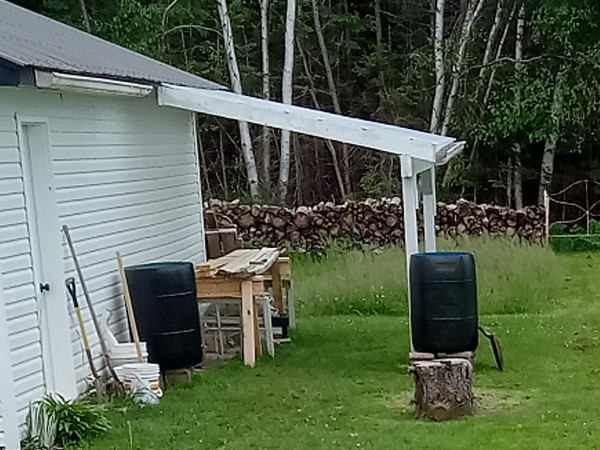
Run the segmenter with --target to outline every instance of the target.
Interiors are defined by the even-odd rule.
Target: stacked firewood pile
[[[214,212],[220,227],[236,226],[243,240],[248,243],[302,250],[311,250],[320,248],[329,240],[346,237],[364,243],[378,246],[399,245],[403,243],[403,220],[401,199],[396,197],[377,200],[368,200],[359,202],[349,201],[342,204],[323,202],[311,207],[299,207],[292,209],[277,206],[243,205],[239,201],[227,202],[212,200],[205,206]],[[455,204],[439,203],[436,224],[438,235],[481,235],[485,234],[514,236],[529,240],[541,239],[544,234],[544,213],[542,208],[533,206],[519,210],[484,204],[479,205],[465,200],[460,200]]]

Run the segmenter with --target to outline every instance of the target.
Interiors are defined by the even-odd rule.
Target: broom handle
[[[83,344],[85,353],[94,379],[98,379],[99,377],[96,369],[94,364],[90,346],[83,318],[77,298],[75,287],[75,282],[73,278],[69,278],[66,283],[67,290],[71,296],[80,330],[82,342]]]
[[[133,308],[126,274],[121,255],[118,251],[116,254],[119,268],[120,275],[123,286],[124,295],[126,307],[131,327],[133,337],[135,345],[137,355],[139,362],[143,362],[140,340],[136,321]]]
[[[95,313],[93,304],[86,285],[83,275],[72,241],[68,227],[63,225],[62,230],[68,245],[82,289],[94,327],[98,336],[102,352],[108,369],[112,377],[118,385],[122,387],[122,384],[117,375],[111,362],[110,361],[108,348],[103,335],[99,322]]]

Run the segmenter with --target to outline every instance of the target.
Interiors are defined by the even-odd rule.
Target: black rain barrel
[[[188,262],[167,262],[130,266],[125,269],[130,290],[134,312],[141,340],[147,342],[148,361],[159,364],[163,370],[181,369],[191,367],[200,363],[202,359],[200,325],[196,294],[195,274],[193,264]]]
[[[433,353],[455,353],[476,350],[478,343],[478,328],[477,295],[475,261],[472,254],[464,252],[438,252],[413,254],[410,261],[410,292],[412,339],[414,350],[418,352]]]

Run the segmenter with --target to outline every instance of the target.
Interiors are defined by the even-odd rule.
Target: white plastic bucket
[[[136,363],[138,362],[137,356],[135,354],[133,355],[129,355],[122,357],[117,357],[111,356],[110,359],[114,367],[115,366],[122,366],[127,364]],[[143,360],[146,361],[147,359],[147,354],[143,354]]]
[[[106,321],[104,331],[107,341],[109,349],[109,356],[113,366],[120,366],[131,363],[138,363],[140,362],[137,357],[137,352],[135,344],[130,342],[122,343],[118,342],[116,338],[111,331]],[[143,363],[146,363],[148,355],[145,342],[140,342]]]
[[[158,397],[162,397],[162,391],[160,387],[160,368],[158,364],[146,363],[130,363],[115,368],[117,375],[122,382],[125,390],[128,394],[130,392],[132,383],[138,377],[142,380],[148,382],[152,390]]]
[[[121,343],[117,346],[113,346],[109,349],[111,362],[112,362],[114,366],[121,366],[127,364],[140,362],[137,357],[137,352],[134,344],[130,343]],[[146,364],[148,355],[146,348],[146,344],[143,342],[141,343],[142,359]]]

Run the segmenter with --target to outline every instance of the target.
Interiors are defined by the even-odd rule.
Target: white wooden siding
[[[121,251],[126,265],[162,260],[188,260],[199,263],[205,259],[198,163],[191,113],[157,106],[154,98],[139,99],[61,94],[23,88],[1,88],[0,96],[0,254],[5,262],[3,275],[8,325],[19,418],[22,424],[28,403],[43,395],[45,388],[42,367],[39,320],[35,295],[31,249],[16,128],[15,114],[49,118],[51,154],[60,222],[69,226],[97,313],[111,312],[111,327],[117,336],[126,336],[126,322],[115,256],[115,251]],[[82,389],[89,372],[82,349],[76,321],[71,317],[72,343],[79,385]],[[97,362],[101,363],[98,341],[85,308],[84,314]],[[75,275],[71,259],[64,246],[65,277]]]
[[[9,350],[8,330],[4,326],[0,326],[0,428],[0,446],[8,450],[16,450],[19,446],[19,433],[17,424],[14,385],[12,368],[11,363],[12,356]],[[6,298],[4,292],[2,276],[2,261],[0,261],[0,324],[4,324],[7,320],[5,304]]]
[[[10,351],[11,370],[14,383],[18,421],[22,424],[30,400],[38,398],[44,394],[45,388],[43,373],[42,350],[40,338],[39,314],[35,297],[30,240],[27,222],[23,178],[14,111],[7,110],[2,103],[0,107],[0,253],[2,257],[2,277],[4,288],[4,304],[7,322],[6,326]]]

